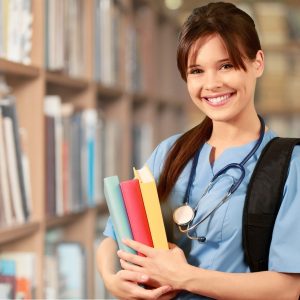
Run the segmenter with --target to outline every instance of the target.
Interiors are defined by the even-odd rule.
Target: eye
[[[229,63],[226,63],[222,65],[221,68],[222,69],[224,70],[231,69],[233,68],[233,64]]]
[[[204,72],[202,69],[196,68],[192,68],[191,70],[190,68],[189,74],[200,74]]]

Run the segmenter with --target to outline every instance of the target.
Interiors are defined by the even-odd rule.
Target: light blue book
[[[104,178],[104,193],[108,208],[112,221],[117,239],[117,241],[119,248],[127,252],[136,254],[136,252],[122,243],[122,239],[125,238],[129,239],[133,239],[131,230],[129,222],[120,187],[120,184],[118,176],[112,176]]]

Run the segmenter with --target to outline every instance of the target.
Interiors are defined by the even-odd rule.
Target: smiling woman
[[[123,240],[124,244],[145,255],[140,256],[122,251],[117,252],[114,230],[109,220],[104,233],[108,236],[99,247],[98,256],[98,264],[107,287],[116,297],[123,299],[296,299],[300,293],[300,245],[298,237],[300,233],[300,221],[297,214],[300,210],[300,191],[297,187],[300,174],[300,148],[295,146],[281,204],[275,224],[270,248],[268,270],[261,272],[251,273],[248,263],[245,259],[242,241],[242,219],[246,194],[252,173],[265,146],[275,137],[275,133],[266,127],[262,118],[257,115],[254,103],[256,81],[262,75],[264,68],[264,57],[253,21],[250,16],[230,3],[217,2],[195,9],[183,26],[179,39],[177,55],[177,65],[193,102],[206,116],[203,122],[183,134],[173,136],[161,143],[154,151],[147,162],[158,183],[158,193],[164,209],[164,221],[169,229],[168,238],[170,242],[170,250],[155,249],[130,240]],[[114,259],[118,256],[123,270],[114,271]],[[151,288],[145,290],[140,284],[145,284]],[[107,261],[107,253],[110,253],[110,262]],[[170,216],[174,212],[174,222]]]

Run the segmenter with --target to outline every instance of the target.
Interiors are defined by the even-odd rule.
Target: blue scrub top
[[[188,239],[185,234],[181,233],[172,220],[172,215],[175,208],[182,205],[192,165],[192,160],[185,167],[170,195],[168,202],[162,205],[165,223],[169,241],[177,244],[185,252],[188,262],[193,265],[206,269],[228,272],[250,272],[249,268],[244,259],[244,253],[242,245],[242,220],[245,197],[248,184],[253,170],[262,150],[267,143],[277,135],[272,131],[268,129],[260,146],[256,152],[245,165],[246,174],[245,178],[239,187],[229,199],[206,220],[189,233],[193,235],[206,237],[207,241],[203,243]],[[283,201],[275,223],[269,257],[269,270],[280,272],[295,273],[300,273],[300,220],[299,216],[300,208],[300,147],[296,146],[293,152],[287,180],[285,185]],[[202,198],[204,192],[212,178],[218,171],[230,163],[240,163],[255,145],[256,141],[243,145],[226,149],[215,161],[212,166],[209,159],[212,147],[206,142],[201,150],[196,171],[196,175],[191,190],[189,203],[193,208],[199,203],[199,207],[195,217],[195,223],[213,209],[226,194],[230,187],[234,178],[238,179],[240,175],[239,169],[231,169],[215,183],[211,190]],[[166,157],[169,150],[180,135],[175,135],[161,142],[149,158],[147,163],[157,182]],[[209,299],[207,298],[185,292],[181,292],[176,299]],[[115,238],[112,224],[109,219],[103,235]]]

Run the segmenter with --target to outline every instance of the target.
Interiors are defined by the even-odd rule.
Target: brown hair
[[[231,3],[218,2],[199,7],[194,9],[189,17],[183,25],[179,38],[179,42],[177,50],[177,66],[184,81],[187,81],[187,68],[188,60],[192,46],[201,38],[210,36],[216,34],[220,36],[224,42],[227,49],[230,60],[235,68],[246,70],[244,59],[254,60],[257,53],[261,48],[259,38],[255,27],[255,23],[249,15]],[[212,132],[212,121],[207,116],[201,123],[185,133],[174,143],[167,156],[158,183],[158,193],[161,201],[165,201],[170,193],[184,167],[195,154],[197,150],[202,145],[208,140]]]

